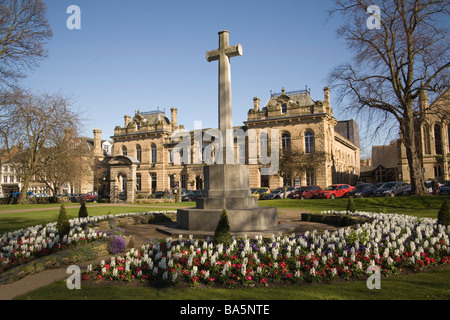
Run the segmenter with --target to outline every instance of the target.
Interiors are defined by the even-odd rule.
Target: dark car
[[[70,197],[70,201],[73,202],[79,202],[83,199],[84,195],[85,194],[74,194]]]
[[[450,195],[450,181],[443,181],[441,184],[441,185],[438,190],[438,195]]]
[[[376,191],[377,187],[369,183],[364,183],[356,186],[356,189],[348,193],[348,197],[351,197],[360,198],[372,196],[375,189]],[[378,186],[381,187],[381,186],[382,185]]]
[[[264,195],[264,200],[283,199],[284,197],[284,187],[282,187],[274,190],[270,193]],[[287,187],[286,190],[286,196],[289,196],[290,193],[295,191],[296,189],[293,187]]]
[[[291,197],[293,199],[299,199],[301,200],[306,199],[317,198],[322,190],[319,186],[311,185],[313,186],[308,186],[300,188],[301,189],[291,194],[287,197]]]
[[[199,198],[203,197],[203,190],[195,190],[193,191],[194,197],[193,201],[195,201]]]
[[[382,196],[389,197],[394,197],[403,193],[403,192],[411,186],[407,183],[399,182],[388,182],[382,185],[382,187],[378,188],[374,191],[374,196],[378,196],[378,197]]]
[[[195,200],[195,195],[193,191],[189,190],[182,190],[182,193],[181,198],[183,202],[190,202]]]
[[[164,198],[165,194],[165,192],[161,191],[156,191],[154,194],[154,198],[159,199]]]
[[[292,199],[299,199],[300,197],[300,196],[307,187],[298,187],[300,188],[296,188],[296,190],[290,193],[287,197],[287,198]]]
[[[124,201],[128,200],[127,199],[127,193],[128,192],[124,191],[120,193],[119,194],[119,200]]]

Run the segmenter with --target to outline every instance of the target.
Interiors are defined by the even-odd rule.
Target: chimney
[[[171,111],[171,122],[173,126],[173,127],[177,127],[178,126],[177,119],[177,112],[178,110],[176,108],[172,108]]]
[[[131,120],[131,117],[127,115],[125,116],[124,117],[124,128],[127,128]]]
[[[103,132],[99,129],[95,129],[93,130],[94,136],[94,155],[97,156],[102,156],[103,154],[102,146],[101,141],[101,134]]]
[[[324,90],[324,104],[326,108],[330,108],[331,104],[330,106],[330,91],[328,87],[325,87]]]
[[[256,111],[260,111],[260,99],[257,97],[256,97],[253,99],[254,103],[254,110]]]

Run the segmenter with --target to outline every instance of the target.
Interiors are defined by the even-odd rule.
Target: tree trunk
[[[18,200],[18,204],[26,204],[28,203],[27,196],[28,188],[30,184],[30,178],[28,177],[26,177],[23,182],[22,187],[20,191],[21,192],[20,196]]]
[[[410,108],[411,112],[407,112],[403,120],[400,124],[400,129],[403,137],[403,141],[406,151],[406,153],[410,175],[411,187],[411,194],[416,195],[429,195],[425,188],[424,181],[422,171],[422,165],[418,155],[418,151],[416,147],[414,122],[414,118],[412,115],[412,108]]]

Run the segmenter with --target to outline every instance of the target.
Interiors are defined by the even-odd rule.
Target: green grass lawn
[[[0,213],[0,235],[6,232],[10,232],[37,225],[45,225],[45,224],[57,221],[57,219],[61,205],[49,204],[44,205],[17,205],[0,206],[0,211],[5,210],[21,210],[21,212],[4,213]],[[112,215],[124,213],[133,213],[153,211],[162,211],[166,208],[153,208],[143,205],[142,207],[120,206],[105,206],[98,204],[88,204],[87,207],[89,216],[99,216],[112,214]],[[77,218],[80,206],[77,204],[65,204],[67,215],[69,219]],[[39,211],[28,211],[31,210],[36,210],[39,209]]]

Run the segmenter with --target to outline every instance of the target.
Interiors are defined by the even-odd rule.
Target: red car
[[[298,189],[298,191],[294,192],[288,196],[289,198],[296,199],[302,199],[300,200],[306,199],[310,199],[318,196],[320,192],[322,189],[318,186],[309,186]]]
[[[336,185],[332,185],[321,191],[319,196],[320,198],[331,199],[340,198],[345,196],[350,192],[354,190],[356,188],[346,184],[334,184]]]

